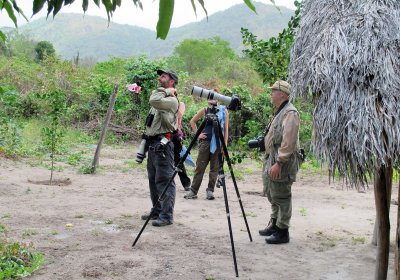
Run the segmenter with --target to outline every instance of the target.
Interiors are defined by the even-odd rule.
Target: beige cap
[[[287,94],[288,95],[290,95],[290,89],[291,87],[289,83],[285,81],[281,80],[278,80],[270,87],[267,88],[278,90],[283,92]]]

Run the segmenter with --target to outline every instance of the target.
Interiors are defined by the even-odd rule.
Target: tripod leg
[[[178,172],[178,170],[176,166],[175,169],[174,173],[170,179],[168,181],[157,201],[153,207],[147,219],[141,229],[133,243],[132,246],[133,247],[135,246],[145,228],[153,215],[156,208],[164,198],[165,195],[171,183]],[[190,151],[197,139],[200,134],[204,128],[206,124],[206,120],[204,120],[200,126],[194,137],[188,147],[186,152],[180,160],[177,166],[184,163]]]
[[[237,263],[235,250],[231,223],[229,206],[225,181],[225,177],[223,167],[223,161],[220,144],[220,137],[217,137],[218,135],[222,135],[222,131],[220,128],[218,119],[217,119],[213,126],[214,131],[214,135],[216,136],[217,149],[216,152],[218,152],[219,170],[218,174],[221,180],[221,184],[223,189],[225,206],[226,210],[226,214],[227,218],[230,237],[232,251],[235,271],[236,275],[236,277],[239,277]]]
[[[247,230],[249,237],[249,238],[252,243],[252,238],[251,234],[245,213],[240,195],[236,181],[231,162],[230,160],[228,151],[223,138],[222,130],[218,122],[219,135],[220,141],[221,141],[224,153],[224,155],[228,164],[229,169],[232,177],[232,181],[233,181],[236,193],[240,206]]]

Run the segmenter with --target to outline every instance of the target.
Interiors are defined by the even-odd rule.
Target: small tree
[[[53,43],[51,43],[47,41],[41,41],[36,44],[35,51],[36,55],[35,56],[36,60],[40,62],[41,60],[42,62],[45,57],[50,57],[55,56],[55,50],[52,44]]]
[[[49,121],[48,126],[44,127],[41,132],[43,145],[47,149],[50,154],[51,164],[50,171],[51,169],[50,181],[50,185],[52,184],[54,167],[55,156],[59,151],[65,131],[61,126],[62,119],[64,118],[66,110],[65,101],[65,97],[64,93],[60,90],[57,89],[44,94],[43,93],[43,98],[47,104],[49,109],[48,116]]]

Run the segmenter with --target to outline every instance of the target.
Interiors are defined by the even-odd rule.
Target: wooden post
[[[94,158],[92,164],[92,173],[95,173],[96,168],[98,165],[99,161],[99,157],[102,144],[103,144],[107,129],[109,121],[110,121],[113,109],[115,103],[116,95],[118,91],[118,84],[115,84],[113,93],[112,94],[110,98],[109,105],[104,123],[102,129],[97,147],[95,153]]]
[[[392,174],[392,167],[390,161],[387,166],[380,166],[375,172],[374,187],[376,210],[378,225],[377,256],[376,261],[375,280],[383,280],[387,279],[388,262],[389,256],[390,234],[390,228],[389,211],[387,195],[388,187],[390,183],[391,186]]]
[[[387,193],[386,191],[387,196],[388,210],[390,214],[391,197],[392,193],[392,179],[391,179],[393,174],[392,170],[389,170],[387,169],[387,174],[391,173],[390,174],[390,178],[390,182],[387,181],[388,179],[388,178],[386,179],[387,184],[386,183]],[[378,220],[378,216],[376,216],[374,228],[373,235],[371,243],[372,245],[377,246],[378,234],[378,224],[379,224]],[[388,168],[391,169],[391,166]],[[389,175],[387,175],[385,176],[389,176]]]

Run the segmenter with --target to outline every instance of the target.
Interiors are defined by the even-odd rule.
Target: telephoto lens
[[[136,155],[136,162],[138,163],[142,163],[144,159],[146,156],[146,139],[143,139],[140,144]]]
[[[221,102],[222,104],[229,105],[231,102],[232,98],[228,96],[225,96],[211,90],[210,90],[195,86],[193,86],[192,89],[192,95],[202,98],[214,100]]]

